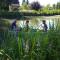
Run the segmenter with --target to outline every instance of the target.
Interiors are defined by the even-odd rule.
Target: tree
[[[46,7],[46,9],[51,10],[52,8],[49,3]]]
[[[29,0],[27,0],[26,4],[27,2],[27,6],[29,4]]]
[[[22,0],[22,6],[25,2],[25,0]]]
[[[20,8],[20,10],[29,10],[29,4],[28,6],[25,2]]]
[[[0,10],[9,10],[9,7],[8,0],[0,0]]]
[[[38,10],[42,8],[42,6],[38,3],[40,2],[34,2],[32,3],[31,4],[31,9],[36,10]]]
[[[19,4],[19,1],[17,0],[0,0],[0,10],[9,11],[9,5],[14,4]]]
[[[22,0],[22,5],[25,4],[29,5],[27,4],[29,4],[29,0]]]
[[[56,9],[56,5],[54,3],[53,5],[53,9]]]
[[[56,6],[57,9],[60,9],[60,2],[58,2]]]

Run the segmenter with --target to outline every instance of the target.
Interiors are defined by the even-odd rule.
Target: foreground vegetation
[[[17,35],[16,31],[8,31],[0,32],[0,60],[60,60],[60,29],[56,29],[58,30],[54,29],[56,30],[52,29],[47,32],[39,31],[27,31],[29,32],[23,31],[19,31]]]
[[[11,31],[12,30],[0,31],[0,60],[60,60],[60,26],[58,27],[59,24],[58,23],[56,29],[52,28],[48,32],[43,32],[43,31],[38,30],[38,31],[36,30],[35,31],[32,29],[27,32],[25,30],[22,30],[22,31]],[[32,15],[38,14],[38,15],[56,15],[56,14],[60,14],[60,8],[57,8],[55,9],[55,8],[54,9],[51,9],[48,7],[48,8],[39,9],[38,11],[36,11],[37,9],[32,11],[30,14],[28,9],[28,12],[24,12],[22,11],[25,14],[26,13],[28,15],[29,14],[31,15],[32,14]],[[4,12],[0,12],[0,16],[2,18],[3,17],[3,18],[13,19],[13,18],[19,18],[22,17],[23,14],[21,15],[18,10],[18,12],[13,12],[13,11],[12,12],[8,12],[3,10],[8,10],[9,6],[5,5],[6,7],[0,6],[0,9],[2,8],[2,10],[0,10],[0,11],[4,11]],[[24,10],[24,8],[26,9],[26,11],[27,11],[28,7],[27,8],[24,7],[24,8],[22,8]],[[2,3],[3,3],[2,5],[3,5],[4,3],[3,3],[3,0]],[[5,8],[7,8],[5,9]],[[18,16],[20,16],[18,17]],[[1,3],[1,2],[0,3]],[[6,3],[5,3],[6,4]],[[4,24],[4,23],[3,23]],[[0,24],[1,25],[1,24]]]

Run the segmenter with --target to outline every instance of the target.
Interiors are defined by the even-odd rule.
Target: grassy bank
[[[51,16],[56,15],[60,15],[60,10],[41,10],[37,11],[33,10],[34,11],[30,12],[27,10],[27,12],[22,12],[24,11],[20,12],[4,12],[0,11],[0,16],[1,18],[10,19],[16,19],[14,18],[19,19],[23,19],[21,20],[26,19],[25,16]]]

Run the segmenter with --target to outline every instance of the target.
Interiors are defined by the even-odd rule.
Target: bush
[[[31,9],[36,10],[38,10],[42,8],[42,6],[38,3],[40,2],[34,2],[32,3],[31,4]]]

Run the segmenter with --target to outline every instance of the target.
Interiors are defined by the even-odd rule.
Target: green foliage
[[[60,9],[60,2],[58,2],[56,6],[57,9]]]
[[[9,21],[8,21],[1,19],[0,22],[0,27],[9,27],[10,24]]]
[[[53,9],[56,9],[56,5],[54,3],[53,5]]]
[[[9,5],[7,0],[0,0],[0,10],[3,11],[8,11],[9,9]]]
[[[29,4],[28,6],[25,2],[20,8],[20,10],[29,10]]]
[[[18,19],[22,18],[22,13],[16,12],[0,12],[0,16],[1,18],[10,19],[16,19],[14,18]]]
[[[59,51],[60,47],[60,33],[59,35],[60,31],[58,28],[58,30],[54,29],[56,30],[53,29],[51,30],[47,31],[49,32],[37,31],[33,32],[35,31],[27,31],[29,32],[22,31],[18,32],[18,33],[17,35],[16,31],[10,31],[0,32],[0,37],[2,38],[0,46],[0,59],[2,60],[3,58],[3,60],[7,59],[12,60],[60,60],[60,56],[59,58],[60,54],[60,49]]]
[[[24,5],[21,6],[21,10],[24,10],[22,11],[23,13],[25,9],[26,10],[28,11],[26,12],[29,16],[29,9],[33,9],[34,11],[31,10],[31,14],[32,16],[34,12],[34,16],[35,14],[40,15],[48,15],[46,16],[53,15],[59,15],[60,13],[60,3],[58,2],[57,4],[53,4],[53,6],[50,6],[49,3],[46,7],[42,6],[37,2],[33,2],[32,4],[31,2],[31,7],[28,8],[28,6],[24,4]],[[37,10],[38,10],[38,11],[37,12]]]
[[[31,9],[34,10],[38,10],[42,8],[42,6],[38,3],[40,2],[34,2],[32,3],[31,4]]]

